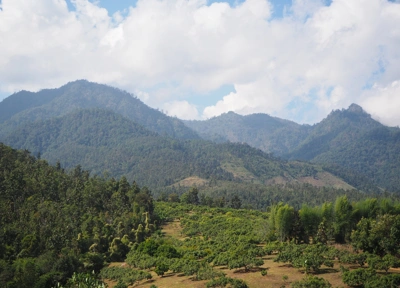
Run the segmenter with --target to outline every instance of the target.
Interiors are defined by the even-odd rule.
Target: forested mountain
[[[61,117],[29,123],[22,125],[3,139],[4,142],[16,148],[29,150],[54,164],[59,160],[65,168],[71,168],[80,165],[94,174],[101,174],[106,171],[111,175],[117,177],[124,175],[131,181],[135,180],[153,188],[168,186],[193,176],[206,180],[243,182],[260,184],[313,183],[319,186],[328,186],[351,189],[351,186],[317,166],[299,162],[288,162],[277,159],[265,153],[246,144],[223,143],[219,144],[204,140],[181,140],[158,135],[122,116],[111,111],[99,109],[88,109],[76,111]]]
[[[388,128],[375,121],[357,105],[352,105],[348,110],[334,111],[320,123],[313,126],[301,125],[264,114],[241,116],[231,112],[207,121],[185,121],[186,125],[178,119],[169,117],[158,111],[147,106],[127,92],[104,85],[79,80],[67,84],[57,89],[49,89],[34,93],[23,91],[12,95],[0,103],[0,141],[19,149],[27,149],[54,164],[58,161],[67,169],[80,165],[95,175],[106,172],[115,177],[125,175],[153,188],[186,186],[199,183],[205,187],[215,185],[216,181],[223,187],[228,187],[230,181],[262,185],[285,185],[289,183],[307,183],[319,187],[325,186],[347,189],[356,188],[366,192],[378,192],[376,185],[397,192],[398,158],[398,129]],[[274,158],[273,154],[289,159],[318,162],[325,167],[296,161],[288,162]],[[219,143],[201,140],[194,128],[202,137]],[[191,182],[193,178],[199,181]]]
[[[398,176],[400,173],[400,128],[387,127],[374,120],[359,105],[353,104],[346,110],[337,110],[332,112],[322,121],[313,127],[312,131],[306,139],[294,151],[284,156],[289,159],[298,159],[320,163],[332,163],[355,171],[365,176],[378,185],[392,191],[400,191],[400,180]]]
[[[268,153],[272,153],[279,156],[288,153],[297,147],[299,143],[303,141],[308,135],[311,130],[311,126],[307,125],[300,125],[294,122],[270,116],[266,114],[254,114],[243,116],[237,114],[233,112],[229,112],[205,121],[183,121],[186,125],[196,131],[203,138],[218,142],[230,141],[231,142],[248,143],[250,146],[258,148]]]
[[[38,120],[42,120],[65,115],[77,109],[100,108],[111,110],[124,116],[144,126],[148,129],[163,135],[168,135],[176,138],[185,139],[199,139],[198,135],[192,130],[186,127],[179,119],[170,117],[154,109],[150,108],[132,95],[124,91],[108,86],[89,82],[85,80],[78,80],[67,84],[57,89],[46,89],[35,93],[24,91],[18,92],[3,100],[0,104],[0,135],[4,136],[24,122],[32,122]]]
[[[242,116],[230,112],[206,121],[184,121],[187,125],[199,133],[202,137],[216,141],[245,142],[268,153],[272,153],[285,159],[309,161],[317,163],[324,164],[326,169],[345,179],[350,176],[352,184],[358,186],[369,181],[389,191],[400,191],[400,181],[398,176],[400,172],[400,128],[387,127],[376,121],[358,105],[352,104],[348,109],[336,110],[331,112],[324,120],[312,126],[301,125],[264,114],[257,114]]]

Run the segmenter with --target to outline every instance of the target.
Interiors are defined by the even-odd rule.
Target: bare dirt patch
[[[175,219],[172,221],[162,225],[162,232],[165,237],[169,237],[177,239],[182,240],[186,238],[182,233],[182,228],[179,219]]]
[[[172,186],[176,186],[191,187],[195,186],[198,187],[208,185],[209,181],[209,180],[204,179],[197,176],[193,176],[184,179],[172,185]]]

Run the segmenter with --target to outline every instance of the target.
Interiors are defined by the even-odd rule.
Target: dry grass
[[[256,176],[245,168],[244,168],[243,164],[241,160],[238,160],[235,162],[224,163],[220,166],[226,171],[232,173],[235,178],[238,178],[245,182],[251,182],[257,184],[261,184],[261,183]]]
[[[351,190],[355,188],[342,180],[335,176],[327,172],[318,172],[315,178],[310,176],[306,177],[300,177],[297,179],[290,179],[285,177],[279,176],[269,179],[265,184],[271,185],[293,183],[301,183],[305,184],[306,183],[316,187],[332,187],[338,189]]]
[[[193,177],[188,177],[172,185],[173,186],[192,187],[194,186],[199,187],[203,186],[208,185],[209,181],[209,180],[204,179],[197,176],[191,176]]]
[[[264,259],[265,262],[263,266],[248,272],[244,272],[243,270],[230,270],[225,267],[219,267],[215,268],[224,272],[228,277],[242,279],[252,288],[262,288],[266,287],[275,288],[279,288],[283,286],[290,287],[291,283],[297,280],[301,280],[305,275],[302,271],[287,264],[273,262],[274,256],[266,256]],[[135,287],[148,288],[152,285],[155,285],[159,288],[168,288],[172,287],[177,288],[186,288],[191,287],[195,288],[206,287],[207,281],[193,281],[191,277],[184,276],[172,273],[168,273],[162,277],[158,276],[153,272],[151,272],[153,279],[137,283],[128,287]],[[337,262],[333,268],[322,269],[320,274],[316,275],[329,281],[333,287],[348,287],[342,281]],[[117,283],[110,281],[106,281],[110,288],[114,287]],[[261,276],[261,270],[265,268],[268,272],[266,276]],[[284,275],[288,276],[287,280],[284,280]]]
[[[171,222],[167,222],[166,224],[162,225],[162,232],[165,237],[175,238],[176,239],[182,240],[186,238],[182,233],[182,228],[180,224],[180,220],[179,219],[175,219],[175,220]]]

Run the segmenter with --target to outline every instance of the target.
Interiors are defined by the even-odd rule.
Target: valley
[[[347,109],[333,111],[322,121],[313,125],[303,125],[264,114],[242,116],[232,112],[204,121],[182,121],[147,106],[133,95],[115,88],[79,79],[56,89],[47,89],[37,92],[20,91],[0,102],[0,287],[64,288],[188,287],[398,287],[400,283],[399,265],[400,213],[399,191],[400,147],[399,128],[385,126],[376,121],[359,106],[354,103]]]

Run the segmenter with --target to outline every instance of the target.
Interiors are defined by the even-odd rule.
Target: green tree
[[[370,269],[357,268],[359,269],[350,270],[352,271],[347,270],[343,272],[342,277],[343,282],[348,285],[354,287],[363,287],[367,282],[373,280],[371,279],[375,278],[376,274],[375,270],[368,268]]]
[[[283,206],[281,206],[276,210],[275,221],[276,232],[278,236],[278,238],[282,241],[288,240],[290,238],[293,226],[294,221],[294,214],[295,212],[293,207],[291,207],[287,204]]]
[[[318,231],[319,225],[321,223],[322,219],[320,209],[319,207],[315,207],[313,208],[307,205],[303,205],[301,209],[299,211],[301,222],[303,226],[305,235],[306,235],[305,239],[308,244],[308,240],[310,237],[314,239]]]
[[[198,190],[196,187],[192,187],[185,193],[181,196],[181,200],[183,203],[197,205],[199,204]]]
[[[352,228],[353,221],[352,215],[353,217],[353,208],[347,197],[348,196],[343,196],[336,199],[334,209],[335,220],[334,225],[335,241],[338,243],[344,243],[345,241],[350,239],[350,235]]]
[[[230,206],[235,209],[240,209],[242,204],[241,201],[242,200],[238,197],[239,196],[235,194],[233,197],[232,197]]]
[[[400,236],[400,215],[386,215],[378,216],[377,220],[362,218],[356,226],[356,229],[351,233],[352,244],[356,249],[360,249],[378,255],[382,257],[386,254],[390,254],[394,255],[399,252],[400,246],[399,242]]]

